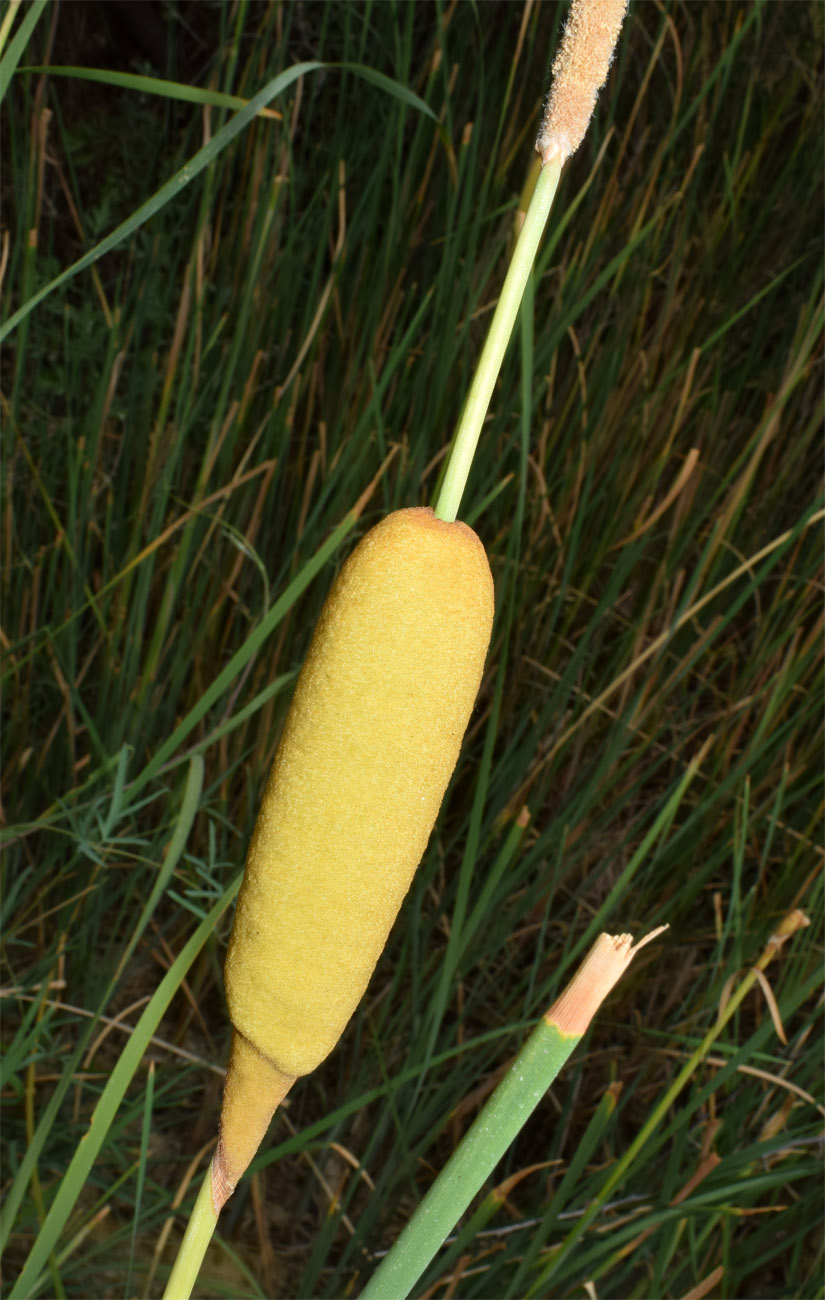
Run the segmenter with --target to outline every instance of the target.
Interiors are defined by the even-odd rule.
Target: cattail
[[[343,568],[322,611],[272,768],[251,843],[227,957],[225,977],[233,1034],[217,1150],[198,1196],[164,1298],[186,1300],[221,1209],[257,1150],[274,1111],[298,1076],[313,1070],[332,1050],[362,996],[434,825],[479,688],[492,625],[494,588],[484,548],[473,531],[455,520],[490,399],[564,161],[581,142],[612,55],[628,0],[573,0],[537,145],[543,163],[452,445],[438,500],[438,517],[430,509],[401,509],[370,530]]]
[[[556,156],[563,162],[577,149],[583,139],[596,102],[598,91],[605,82],[627,6],[627,0],[572,0],[560,47],[553,64],[553,79],[536,145],[544,164]]]
[[[219,1209],[255,1152],[273,1112],[295,1078],[313,1070],[332,1050],[361,998],[431,833],[479,688],[492,625],[493,584],[484,548],[475,533],[461,522],[443,522],[428,509],[402,509],[388,516],[364,537],[342,569],[325,604],[291,706],[260,809],[247,860],[226,961],[225,982],[234,1035],[213,1175],[214,1206]]]

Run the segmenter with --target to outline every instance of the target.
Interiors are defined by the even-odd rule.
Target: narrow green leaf
[[[93,1114],[90,1126],[77,1148],[23,1269],[9,1295],[10,1300],[28,1300],[36,1294],[33,1287],[60,1235],[80,1195],[82,1187],[103,1144],[112,1122],[149,1042],[194,960],[212,933],[217,922],[233,900],[240,886],[241,877],[239,873],[197,929],[164,977],[140,1018],[107,1083]]]
[[[7,50],[0,60],[0,104],[3,99],[25,48],[48,0],[34,0],[25,11],[25,15],[13,38],[10,42]]]
[[[163,864],[149,898],[132,933],[98,1007],[98,1015],[102,1012],[165,890],[186,843],[196,812],[202,786],[204,766],[202,757],[196,754],[191,761],[179,816]],[[59,1107],[73,1077],[74,1067],[79,1061],[98,1022],[93,1018],[80,1038],[71,1062],[49,1099],[11,1187],[5,1197],[0,1218],[0,1255],[4,1250],[19,1207],[40,1154],[55,1122]]]
[[[112,232],[69,267],[31,296],[0,328],[0,342],[26,318],[36,305],[62,284],[90,266],[121,243],[172,200],[215,159],[264,107],[303,76],[323,68],[336,67],[352,71],[379,86],[400,100],[417,108],[428,116],[435,116],[426,104],[401,84],[359,64],[327,64],[319,62],[305,62],[296,65],[272,79],[182,167],[168,181]]]
[[[260,92],[158,190],[113,231],[69,267],[31,296],[6,322],[0,330],[0,342],[25,319],[37,304],[60,286],[93,264],[127,238],[172,200],[216,158],[256,115],[258,111],[302,76],[323,66],[320,62],[298,64],[268,82]]]
[[[356,522],[356,515],[349,513],[275,603],[261,622],[162,746],[128,789],[133,797],[150,781],[214,703],[235,679],[246,664],[260,648],[291,606],[337,549]]]
[[[251,102],[246,98],[169,80],[100,68],[77,66],[59,66],[35,65],[19,67],[18,73],[44,74],[94,82],[140,93],[158,96],[173,100],[236,110],[244,109]]]
[[[126,1300],[132,1295],[132,1275],[138,1234],[140,1223],[140,1215],[147,1164],[152,1120],[155,1078],[155,1062],[151,1060],[148,1072],[145,1102],[141,1133],[140,1156],[136,1181],[132,1232],[125,1290]]]

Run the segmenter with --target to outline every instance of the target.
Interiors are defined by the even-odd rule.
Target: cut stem
[[[477,368],[454,436],[447,466],[434,508],[435,515],[448,522],[453,522],[456,518],[492,393],[513,328],[536,253],[556,192],[563,160],[557,157],[551,159],[542,167],[504,282]]]
[[[784,917],[776,931],[771,935],[760,958],[746,975],[720,1011],[715,1022],[658,1102],[636,1136],[622,1156],[618,1159],[596,1195],[569,1231],[565,1239],[553,1253],[533,1283],[529,1295],[548,1294],[547,1285],[558,1266],[578,1239],[585,1233],[614,1189],[618,1186],[638,1155],[650,1141],[655,1131],[669,1113],[679,1095],[710,1051],[716,1039],[759,979],[761,974],[787,941],[800,929],[810,924],[809,918],[797,908]]]
[[[542,1098],[589,1025],[601,1003],[620,978],[639,949],[668,927],[660,927],[633,946],[631,935],[600,935],[567,987],[531,1033],[506,1074],[430,1188],[405,1228],[363,1291],[359,1300],[405,1300],[459,1219]]]

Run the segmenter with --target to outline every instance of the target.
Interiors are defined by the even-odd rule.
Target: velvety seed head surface
[[[365,989],[429,837],[454,766],[480,683],[492,625],[493,585],[484,547],[467,525],[439,521],[429,509],[407,509],[388,516],[363,538],[341,571],[323,609],[295,694],[267,785],[249,851],[224,973],[230,1014],[235,1027],[282,1072],[297,1076],[313,1070],[334,1047]]]

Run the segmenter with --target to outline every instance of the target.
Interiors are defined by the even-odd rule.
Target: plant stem
[[[359,1300],[405,1300],[447,1237],[547,1091],[586,1030],[602,1002],[629,965],[636,952],[666,928],[660,927],[634,946],[629,935],[600,935],[566,987],[535,1027],[505,1075],[415,1211],[403,1231],[362,1292]]]
[[[429,1190],[396,1242],[362,1292],[359,1300],[401,1300],[408,1295],[465,1209],[517,1135],[579,1040],[560,1033],[556,1026],[542,1018],[527,1040],[504,1078]]]
[[[454,438],[447,466],[434,509],[439,518],[452,523],[456,518],[492,393],[532,267],[540,239],[555,196],[562,164],[561,158],[553,158],[542,167],[505,279],[490,327]]]
[[[164,1293],[163,1300],[189,1300],[195,1282],[206,1251],[217,1223],[212,1191],[213,1173],[210,1161]]]
[[[635,1138],[621,1157],[617,1160],[596,1196],[576,1221],[559,1248],[555,1250],[527,1292],[527,1298],[548,1293],[547,1284],[576,1241],[585,1233],[603,1205],[669,1112],[684,1087],[688,1083],[722,1031],[758,980],[761,974],[787,941],[799,930],[810,924],[808,917],[798,909],[794,909],[783,918],[757,961],[725,1003],[716,1020],[677,1076],[663,1094]]]

